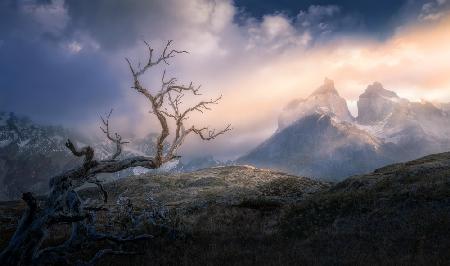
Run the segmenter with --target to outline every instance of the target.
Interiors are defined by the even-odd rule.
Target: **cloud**
[[[316,23],[320,28],[324,28],[324,25],[320,26],[321,22],[323,25],[324,21],[322,20],[331,18],[337,14],[341,12],[339,6],[333,5],[322,6],[316,5],[311,5],[308,9],[307,11],[300,11],[297,16],[298,23],[303,27],[307,28],[312,26]]]
[[[228,139],[217,139],[214,145],[226,147],[217,150],[222,151],[241,153],[268,137],[274,130],[273,126],[279,113],[285,105],[293,99],[306,96],[319,86],[325,76],[333,78],[341,95],[350,101],[353,113],[357,113],[354,104],[367,85],[379,80],[386,88],[396,91],[400,96],[415,100],[425,99],[431,101],[450,101],[450,79],[448,73],[450,66],[450,54],[446,45],[450,42],[450,20],[448,17],[435,24],[423,24],[417,23],[402,27],[390,38],[383,41],[366,38],[344,37],[313,47],[293,46],[284,49],[282,53],[267,53],[260,60],[256,60],[250,65],[240,68],[240,73],[232,73],[222,72],[228,82],[220,84],[225,96],[223,101],[206,121],[213,121],[215,126],[220,126],[216,121],[231,121],[236,131],[231,144]],[[212,79],[207,83],[213,85],[218,83]],[[253,135],[253,139],[245,137]]]
[[[57,35],[61,33],[64,29],[69,21],[69,19],[66,8],[64,6],[64,0],[56,0],[46,4],[41,4],[37,2],[33,1],[25,1],[23,5],[20,6],[20,10],[24,15],[29,17],[35,23],[39,26],[43,33],[49,33]]]
[[[75,53],[76,53],[80,52],[83,48],[83,47],[80,43],[76,41],[73,41],[67,44],[67,48],[70,52]]]
[[[276,50],[284,48],[288,46],[307,46],[311,40],[311,35],[307,30],[300,34],[292,24],[291,20],[283,15],[279,14],[276,15],[267,15],[263,17],[261,22],[257,22],[249,21],[248,25],[246,26],[248,35],[248,42],[246,48],[247,50],[252,49],[256,49],[259,47],[272,50]]]
[[[143,135],[158,128],[150,114],[148,102],[130,88],[131,78],[123,57],[128,57],[137,64],[145,61],[146,49],[141,40],[148,40],[155,48],[155,52],[160,51],[166,40],[173,39],[176,48],[189,50],[190,54],[176,57],[170,65],[154,68],[142,81],[150,88],[159,89],[160,75],[165,67],[168,75],[176,76],[184,84],[192,80],[205,88],[202,97],[208,99],[223,93],[223,101],[204,116],[197,114],[191,117],[196,124],[217,127],[232,123],[234,130],[228,135],[206,144],[191,138],[182,151],[184,155],[196,155],[210,153],[223,158],[234,157],[246,152],[270,135],[276,128],[276,120],[285,105],[293,99],[306,96],[320,84],[325,76],[332,78],[341,94],[353,103],[368,84],[376,80],[405,97],[450,100],[448,72],[450,57],[447,46],[449,23],[445,13],[438,20],[423,22],[415,12],[415,23],[397,25],[395,34],[384,39],[372,38],[364,31],[365,24],[360,15],[350,14],[344,7],[335,5],[312,5],[296,11],[294,17],[276,11],[256,18],[243,15],[233,1],[183,0],[130,1],[112,0],[89,1],[85,0],[56,0],[47,2],[27,1],[18,3],[0,2],[0,40],[0,105],[6,109],[34,115],[37,119],[97,130],[97,119],[99,114],[114,108],[114,125],[125,137],[134,134]],[[447,9],[447,2],[433,1],[432,7],[425,8],[428,13]]]
[[[420,20],[425,21],[435,21],[439,20],[445,16],[448,12],[448,8],[450,7],[450,3],[446,0],[433,0],[423,4],[419,16],[418,16]]]

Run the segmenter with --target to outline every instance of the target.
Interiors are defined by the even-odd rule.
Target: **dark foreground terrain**
[[[185,174],[159,175],[146,175],[122,179],[104,186],[109,193],[108,205],[112,207],[126,203],[127,208],[137,215],[143,211],[152,214],[151,222],[140,224],[135,230],[148,232],[154,235],[153,240],[128,247],[141,253],[137,255],[108,256],[100,261],[99,265],[450,265],[450,152],[425,157],[414,161],[384,167],[368,175],[354,176],[335,184],[325,183],[282,173],[245,166],[218,167]],[[0,206],[0,249],[4,248],[12,234],[25,204],[18,202],[2,202]],[[46,245],[51,245],[62,242],[70,233],[61,226],[50,233],[54,235]],[[89,258],[97,251],[97,247],[86,243],[86,248],[74,254],[74,258]],[[100,214],[96,217],[104,231],[113,219],[106,213]],[[82,196],[100,199],[97,190],[93,188],[83,188]],[[125,219],[117,225],[110,226],[108,230],[124,231],[130,222]]]

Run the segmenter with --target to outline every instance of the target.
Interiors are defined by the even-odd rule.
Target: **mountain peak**
[[[375,82],[370,85],[369,84],[365,91],[360,97],[366,98],[370,98],[375,96],[379,96],[387,98],[399,98],[397,94],[395,92],[388,90],[384,89],[383,85],[379,82]]]
[[[354,119],[349,112],[346,100],[340,97],[334,86],[334,82],[326,77],[324,83],[318,88],[306,99],[299,99],[291,101],[284,109],[284,112],[279,115],[278,124],[280,130],[286,127],[296,121],[304,117],[318,112],[322,114],[327,114],[332,116],[339,120],[352,122]]]
[[[388,117],[400,103],[405,102],[395,92],[388,90],[384,89],[381,83],[375,82],[368,86],[363,94],[360,95],[357,103],[358,107],[358,114],[357,121],[363,124],[368,124],[381,121]]]
[[[334,82],[333,80],[326,78],[325,77],[324,81],[323,85],[322,85],[314,91],[311,95],[311,96],[323,94],[330,94],[339,95],[336,89],[335,90]]]

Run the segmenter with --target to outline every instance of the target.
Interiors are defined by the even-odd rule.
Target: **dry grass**
[[[146,207],[144,197],[148,193],[165,203],[171,209],[163,227],[148,225],[140,229],[156,236],[153,240],[132,247],[145,253],[137,256],[111,256],[102,261],[100,265],[448,265],[450,261],[450,173],[450,154],[445,154],[404,164],[386,167],[369,175],[352,177],[340,183],[333,185],[271,171],[242,167],[211,168],[189,174],[171,175],[151,175],[125,179],[107,186],[111,196],[110,205],[114,203],[120,194],[130,198],[136,206],[137,211]],[[22,207],[10,204],[1,209],[2,214],[15,209],[15,216]],[[56,232],[51,244],[59,242],[66,235],[63,230]],[[83,257],[91,256],[98,247],[93,246],[77,255]],[[97,194],[92,187],[81,192],[86,198]],[[9,235],[2,225],[2,241]],[[100,223],[106,223],[107,217],[99,215]]]

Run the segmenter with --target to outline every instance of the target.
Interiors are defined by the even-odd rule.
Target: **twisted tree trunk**
[[[191,107],[181,110],[181,100],[186,92],[195,95],[199,95],[199,87],[195,88],[191,83],[187,86],[176,84],[175,77],[165,81],[165,70],[162,76],[161,87],[156,92],[152,92],[141,84],[139,77],[152,67],[173,57],[177,54],[188,52],[175,50],[167,51],[172,41],[168,41],[162,53],[157,60],[153,60],[153,49],[146,43],[149,53],[147,64],[142,68],[135,70],[129,60],[127,60],[133,79],[133,88],[149,100],[151,111],[156,117],[161,127],[160,133],[155,144],[155,153],[153,157],[139,156],[118,160],[122,150],[122,145],[126,143],[119,134],[110,132],[109,120],[112,110],[105,119],[101,117],[103,124],[102,130],[108,139],[116,145],[116,151],[110,159],[98,161],[94,159],[94,150],[89,146],[79,149],[68,139],[66,146],[76,157],[84,157],[83,165],[53,177],[50,181],[50,193],[41,207],[31,193],[24,193],[22,198],[27,203],[28,207],[22,217],[14,234],[5,250],[0,255],[0,265],[13,265],[68,264],[67,255],[75,250],[85,241],[99,240],[117,243],[119,248],[100,250],[89,262],[80,264],[94,264],[103,256],[107,254],[133,254],[122,249],[121,244],[152,238],[148,235],[124,238],[97,232],[91,218],[91,214],[98,208],[85,207],[75,189],[88,182],[96,184],[102,193],[106,203],[108,196],[101,183],[96,179],[97,174],[108,173],[114,173],[132,167],[142,167],[150,169],[157,169],[163,164],[179,157],[176,152],[190,132],[197,135],[203,140],[210,140],[230,130],[230,125],[219,131],[211,130],[207,127],[197,128],[193,125],[187,128],[184,124],[190,113],[195,111],[202,112],[210,109],[210,105],[217,104],[221,97],[214,100],[202,101]],[[72,230],[70,238],[61,245],[53,247],[41,248],[43,242],[47,236],[49,228],[58,224],[72,224]],[[163,146],[170,134],[168,119],[172,119],[175,124],[174,137],[166,153]]]
[[[44,259],[48,261],[50,257],[54,263],[65,260],[65,256],[68,251],[73,249],[84,238],[90,238],[98,241],[99,235],[94,228],[85,221],[90,219],[90,213],[84,209],[75,188],[85,183],[91,177],[101,173],[109,173],[119,171],[131,167],[139,166],[153,169],[160,166],[154,163],[152,158],[146,157],[133,157],[118,161],[98,161],[92,160],[91,147],[86,147],[78,151],[68,139],[66,146],[77,156],[85,156],[85,161],[83,166],[76,168],[54,177],[50,181],[50,192],[44,204],[43,208],[39,207],[36,200],[31,193],[24,193],[22,199],[26,202],[28,207],[21,219],[14,234],[5,250],[0,255],[0,265],[25,265],[40,264]],[[49,228],[54,225],[64,223],[72,223],[72,235],[63,245],[51,248],[41,249],[42,242],[46,238]],[[113,236],[104,235],[102,239],[106,239],[120,241],[120,239]],[[137,240],[139,238],[131,238],[126,241]],[[142,236],[139,239],[143,239],[147,237]],[[51,252],[52,256],[48,256]],[[105,191],[104,196],[107,195]]]

